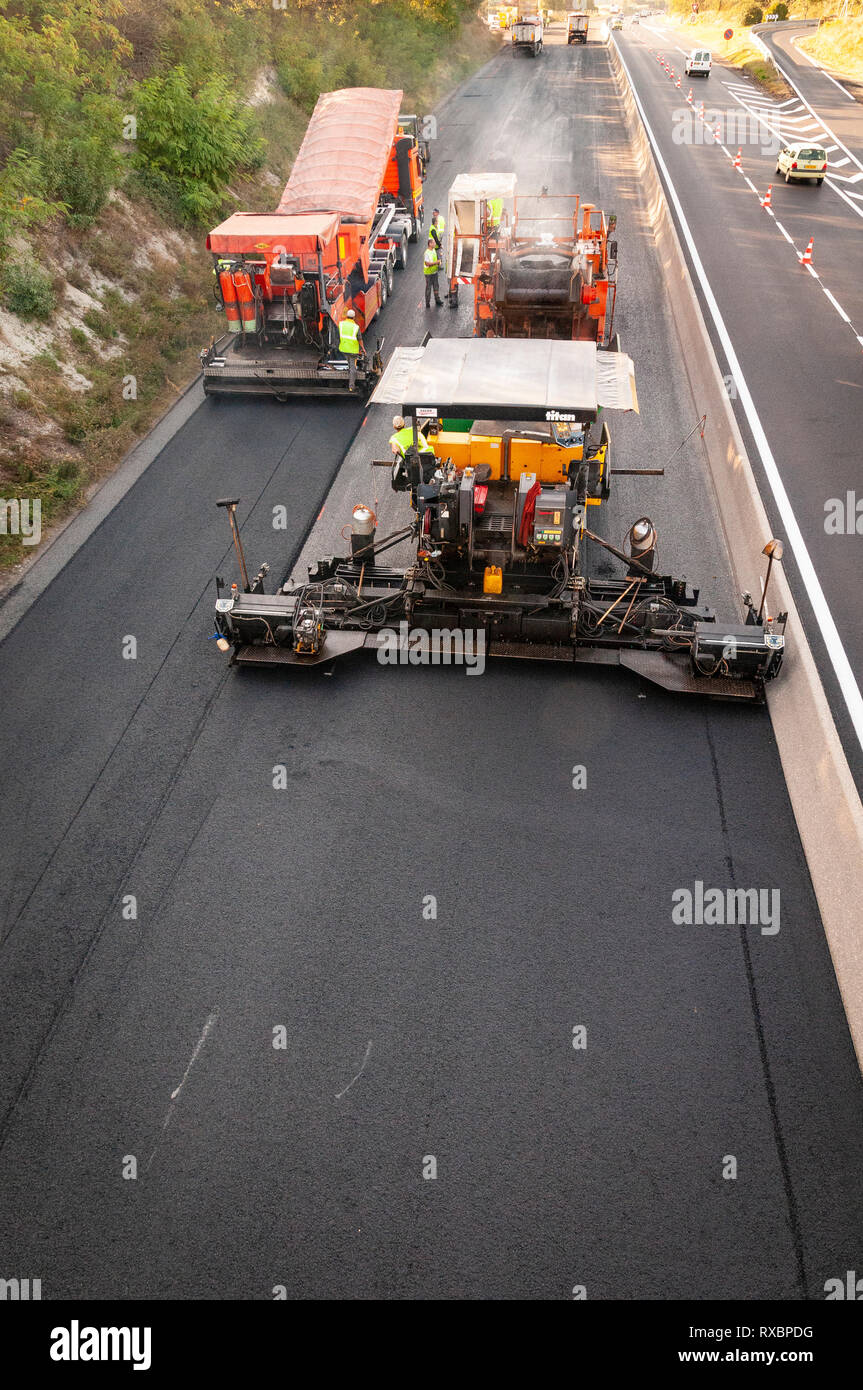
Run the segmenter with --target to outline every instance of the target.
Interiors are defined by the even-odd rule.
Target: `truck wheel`
[[[382,270],[380,277],[381,301],[381,310],[386,305],[388,298],[388,291],[387,278],[385,270]]]
[[[394,288],[394,269],[392,261],[388,259],[385,268],[385,275],[387,286],[388,295],[392,293]]]
[[[419,223],[415,216],[411,218],[411,230],[409,236],[409,240],[412,242],[417,242],[419,235]]]
[[[398,269],[405,269],[407,265],[408,253],[408,238],[407,233],[403,231],[396,250],[395,264]]]

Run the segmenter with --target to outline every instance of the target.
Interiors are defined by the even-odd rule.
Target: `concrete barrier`
[[[768,689],[768,706],[786,781],[859,1064],[863,1060],[863,811],[791,590],[780,566],[773,566],[770,593],[771,612],[788,611],[787,648],[782,674]],[[663,188],[653,152],[618,49],[612,41],[608,55],[618,83],[648,213],[666,279],[670,307],[697,411],[708,416],[703,446],[738,590],[759,594],[764,562],[761,551],[772,529],[724,385]]]

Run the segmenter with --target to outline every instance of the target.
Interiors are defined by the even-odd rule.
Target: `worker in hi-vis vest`
[[[393,427],[395,432],[390,439],[390,445],[392,453],[397,456],[403,458],[414,443],[412,426],[406,426],[404,417],[397,415],[393,417]],[[419,428],[417,434],[417,448],[420,453],[434,453],[434,448]]]
[[[430,234],[424,258],[425,296],[425,308],[430,307],[431,294],[433,289],[437,307],[442,305],[439,289],[438,276],[440,268],[440,253],[433,238]]]
[[[434,241],[437,249],[440,251],[442,247],[443,235],[445,228],[445,221],[438,208],[433,209],[432,221],[430,227],[430,236]]]
[[[488,199],[487,206],[487,211],[488,229],[491,230],[498,228],[502,219],[503,207],[503,200],[499,198]]]
[[[349,309],[339,325],[339,351],[347,359],[349,366],[349,389],[355,391],[358,356],[360,352],[365,352],[361,331],[356,321],[356,315],[354,309]]]

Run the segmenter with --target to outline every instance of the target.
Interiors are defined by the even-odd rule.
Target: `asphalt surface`
[[[357,658],[329,680],[229,670],[208,641],[214,573],[234,577],[217,496],[239,495],[250,564],[290,568],[344,451],[348,455],[313,537],[324,551],[345,520],[341,502],[376,484],[368,462],[385,444],[389,423],[372,409],[352,449],[353,405],[280,407],[264,401],[203,405],[3,643],[0,685],[7,753],[2,786],[0,1004],[3,1020],[0,1237],[3,1276],[42,1277],[43,1297],[269,1298],[280,1284],[295,1298],[566,1298],[581,1283],[591,1298],[811,1298],[860,1262],[861,1084],[765,711],[681,701],[624,673],[500,663],[475,679],[458,670],[387,669]],[[462,169],[515,167],[523,186],[574,190],[618,213],[621,262],[618,328],[637,365],[641,414],[613,422],[615,449],[654,467],[668,459],[695,422],[604,47],[595,44],[516,61],[505,51],[442,112],[427,194],[430,207]],[[734,596],[698,446],[689,442],[661,480],[619,479],[598,527],[615,540],[646,506],[660,527],[663,565],[684,567],[724,613]],[[672,892],[696,883],[781,889],[781,931],[673,924]],[[417,342],[437,323],[466,332],[464,315],[423,308],[416,254],[382,324],[389,341]],[[288,507],[288,533],[272,531],[272,506]],[[138,661],[122,661],[121,640],[138,635]],[[123,920],[122,900],[135,894],[138,920]],[[587,768],[587,788],[572,790],[575,766]]]
[[[837,147],[830,153],[831,174],[823,186],[787,184],[775,173],[778,146],[803,128],[804,138],[824,141],[800,102],[776,103],[715,53],[711,78],[676,81],[665,73],[656,56],[661,52],[680,75],[687,36],[650,23],[616,36],[678,197],[734,349],[857,685],[863,681],[863,624],[858,597],[862,553],[853,509],[860,494],[860,422],[863,409],[863,276],[863,203],[837,190],[849,188],[853,160],[838,169],[832,161],[848,158]],[[832,649],[800,574],[794,547],[786,543],[784,562],[858,789],[863,787],[863,750],[835,673]],[[696,275],[692,275],[775,534],[788,538],[740,392]],[[851,493],[851,527],[836,535],[826,527],[837,498],[846,516]],[[807,273],[799,258],[814,237],[814,276]],[[772,217],[760,204],[772,183]],[[732,165],[739,149],[741,169]],[[698,119],[703,101],[706,121]]]

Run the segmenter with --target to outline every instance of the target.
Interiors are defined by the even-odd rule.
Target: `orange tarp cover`
[[[322,213],[293,216],[266,214],[235,213],[208,235],[208,249],[215,253],[234,253],[272,250],[277,246],[283,246],[291,254],[314,253],[333,243],[338,231],[339,217],[332,214]]]
[[[368,223],[374,215],[397,128],[403,92],[371,88],[353,88],[324,93],[319,98],[278,207],[279,213],[335,212],[347,219]]]

